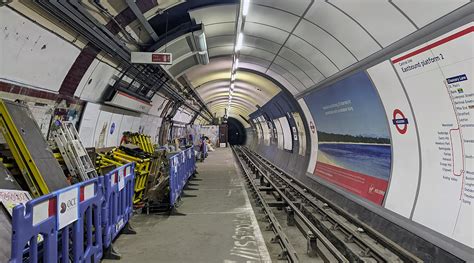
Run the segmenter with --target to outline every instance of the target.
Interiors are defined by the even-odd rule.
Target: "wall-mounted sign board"
[[[131,52],[131,62],[133,63],[148,64],[154,64],[171,65],[172,63],[172,53],[165,53],[143,52]]]

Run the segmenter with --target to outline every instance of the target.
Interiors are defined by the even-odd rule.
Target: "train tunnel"
[[[3,179],[0,183],[1,262],[113,262],[331,262],[474,262],[474,84],[474,1],[465,0],[94,0],[84,1],[70,0],[0,0],[0,172]]]

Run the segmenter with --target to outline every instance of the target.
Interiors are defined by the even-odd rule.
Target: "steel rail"
[[[333,227],[336,227],[345,232],[348,240],[357,243],[365,252],[366,256],[370,255],[382,262],[388,262],[385,249],[387,249],[392,253],[400,258],[404,262],[423,262],[423,261],[391,240],[386,237],[341,208],[311,189],[308,189],[302,182],[283,171],[279,168],[272,164],[267,159],[245,147],[245,150],[259,160],[261,164],[295,190],[299,196],[305,198],[318,213],[322,215],[323,219],[332,223]],[[376,243],[370,242],[363,238],[362,233],[373,239]],[[349,227],[340,217],[356,226],[356,228]],[[375,245],[377,243],[385,248],[383,249]],[[331,210],[336,213],[330,213]],[[362,228],[362,231],[357,230]]]
[[[280,186],[277,186],[261,168],[257,166],[253,160],[243,151],[241,151],[244,155],[250,162],[250,165],[254,167],[262,177],[266,179],[267,183],[273,188],[284,201],[286,205],[290,207],[311,232],[318,240],[321,244],[325,246],[326,248],[331,254],[338,262],[350,262],[332,243],[311,221],[295,203],[292,199],[287,196],[287,194],[282,191]]]
[[[249,171],[245,167],[234,148],[233,149],[235,155],[236,155],[240,165],[246,177],[246,181],[251,187],[257,198],[258,203],[262,208],[263,211],[266,215],[273,232],[277,235],[272,239],[272,242],[278,242],[282,249],[282,253],[277,257],[280,259],[286,259],[290,262],[295,263],[299,262],[299,260],[296,251],[288,239],[277,219],[269,206],[259,191],[257,185],[253,182],[254,178],[252,178]]]

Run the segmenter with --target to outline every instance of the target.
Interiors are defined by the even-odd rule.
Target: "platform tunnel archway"
[[[472,51],[474,2],[468,0],[390,1],[299,0],[295,1],[250,0],[248,12],[245,16],[241,0],[134,1],[138,8],[133,11],[128,1],[16,1],[0,6],[0,24],[5,25],[0,34],[1,47],[0,96],[13,101],[17,98],[34,107],[76,120],[80,132],[91,130],[83,139],[85,145],[92,147],[114,147],[120,144],[119,133],[127,130],[146,133],[164,145],[196,126],[217,126],[227,123],[229,144],[246,146],[304,183],[308,188],[317,191],[422,258],[429,259],[432,255],[453,262],[469,261],[474,246],[472,232],[472,185],[473,161],[472,94],[473,64]],[[130,53],[136,51],[172,54],[173,64],[146,66],[130,63]],[[57,21],[68,14],[60,10],[77,10],[73,17]],[[419,243],[426,251],[416,250]]]

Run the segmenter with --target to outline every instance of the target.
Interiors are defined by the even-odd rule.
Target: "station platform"
[[[132,224],[136,231],[137,235],[121,235],[114,243],[116,249],[121,253],[122,257],[121,261],[104,260],[103,262],[243,262],[271,262],[269,254],[245,187],[244,181],[230,148],[219,148],[214,152],[210,152],[208,158],[202,163],[198,163],[198,175],[189,182],[189,186],[185,190],[174,215],[162,214],[138,214],[133,217]]]

